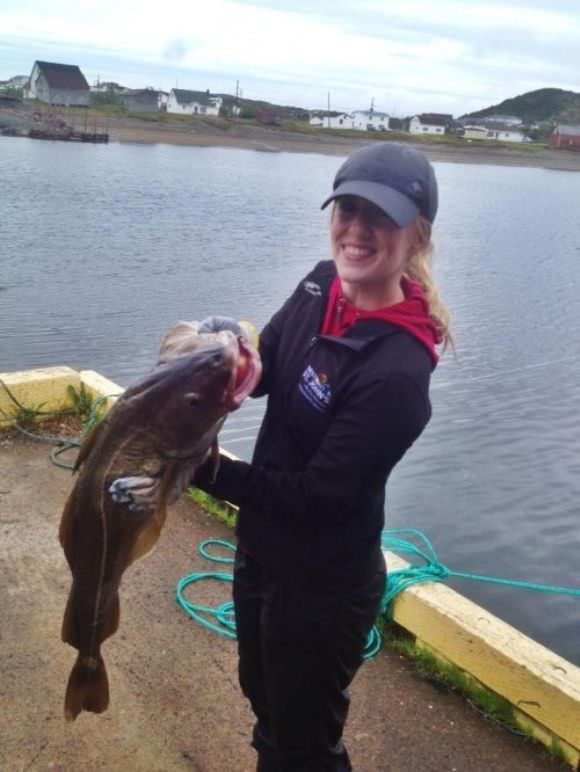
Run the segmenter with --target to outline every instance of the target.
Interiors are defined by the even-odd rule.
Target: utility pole
[[[331,128],[330,113],[330,92],[328,92],[327,95],[327,118],[328,128]]]

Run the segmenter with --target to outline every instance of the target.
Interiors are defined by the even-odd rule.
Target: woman
[[[431,227],[437,211],[437,185],[432,167],[419,151],[397,143],[378,143],[354,152],[338,170],[332,192],[322,207],[332,203],[330,237],[333,260],[319,263],[268,323],[259,338],[262,378],[253,396],[268,395],[268,403],[251,464],[222,456],[215,480],[213,463],[196,471],[195,485],[240,507],[234,581],[240,684],[257,718],[252,739],[261,772],[336,772],[352,769],[342,738],[349,702],[347,689],[362,661],[365,642],[378,611],[385,584],[385,565],[380,543],[384,519],[385,485],[392,469],[425,428],[430,417],[429,380],[438,358],[436,344],[449,342],[448,315],[438,298],[429,267]],[[130,477],[115,481],[112,494],[136,507],[154,505],[160,481]],[[203,333],[225,328],[242,333],[235,321],[212,316],[198,327]]]
[[[379,540],[384,523],[385,484],[392,469],[422,432],[430,418],[429,379],[437,361],[436,344],[449,341],[447,313],[438,299],[429,268],[431,226],[437,212],[437,185],[432,167],[417,149],[394,143],[377,143],[354,152],[340,168],[323,208],[332,203],[330,241],[334,260],[318,264],[266,326],[259,339],[264,376],[253,396],[268,395],[267,408],[251,464],[223,457],[215,482],[202,468],[195,478],[196,486],[240,506],[234,581],[234,595],[238,635],[240,684],[257,718],[252,741],[258,753],[258,770],[338,771],[352,769],[341,738],[349,704],[348,687],[362,661],[365,642],[378,611],[385,584],[385,566]]]

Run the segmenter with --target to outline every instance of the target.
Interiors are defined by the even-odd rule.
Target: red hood
[[[422,287],[417,283],[403,278],[402,287],[405,297],[402,302],[383,308],[372,311],[359,309],[344,298],[339,277],[335,277],[331,286],[322,330],[322,334],[341,336],[359,319],[378,319],[403,328],[419,340],[427,349],[431,357],[434,368],[438,361],[438,356],[435,346],[442,341],[429,314],[428,304]]]

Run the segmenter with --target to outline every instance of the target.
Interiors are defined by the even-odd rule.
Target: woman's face
[[[365,199],[355,196],[345,196],[337,199],[333,208],[330,231],[332,250],[339,276],[343,285],[351,285],[358,293],[366,291],[376,295],[384,290],[387,297],[400,292],[400,283],[408,258],[419,248],[419,238],[415,222],[406,228],[400,228],[379,208]]]

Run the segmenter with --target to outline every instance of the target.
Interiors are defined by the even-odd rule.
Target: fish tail
[[[84,710],[96,713],[101,713],[107,709],[109,702],[109,692],[108,679],[103,659],[100,654],[95,657],[79,655],[68,679],[65,701],[65,718],[69,721],[75,720],[79,713]]]

